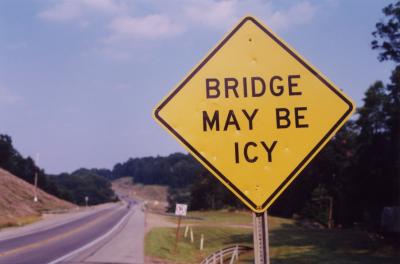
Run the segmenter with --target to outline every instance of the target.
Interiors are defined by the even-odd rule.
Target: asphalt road
[[[125,206],[117,206],[105,209],[59,226],[27,235],[0,241],[0,264],[43,264],[48,263],[77,249],[85,245],[106,233],[116,225],[123,217],[129,213],[129,209]]]

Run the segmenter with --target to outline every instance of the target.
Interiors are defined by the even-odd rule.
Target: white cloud
[[[130,60],[134,43],[138,43],[137,40],[153,40],[171,38],[190,31],[196,28],[222,32],[233,26],[238,19],[246,15],[253,14],[258,17],[275,31],[287,31],[311,22],[315,15],[317,7],[307,0],[300,0],[282,8],[279,1],[254,0],[252,1],[232,0],[113,0],[49,0],[51,4],[37,15],[42,19],[49,22],[68,22],[89,29],[96,28],[98,44],[90,49],[94,52],[116,60]]]
[[[114,13],[122,11],[126,9],[126,6],[124,2],[112,0],[81,0],[82,4],[88,7],[89,8],[95,9],[103,12],[110,13]]]
[[[40,12],[39,12],[38,16],[43,19],[51,21],[55,21],[59,22],[66,21],[79,22],[79,19],[86,19],[88,15],[95,14],[115,14],[123,11],[126,9],[126,5],[122,2],[113,0],[60,0],[48,8]]]
[[[0,84],[0,104],[14,104],[18,102],[22,99],[20,96],[16,95],[13,93],[8,89],[4,86]]]
[[[226,1],[208,0],[192,0],[183,2],[183,13],[192,24],[198,24],[216,29],[225,29],[234,24],[239,18],[250,14],[254,14],[266,21],[266,24],[277,31],[286,30],[302,25],[306,24],[313,19],[316,11],[316,7],[307,1],[298,2],[290,6],[286,9],[278,8],[276,6],[277,2],[259,0],[249,1],[230,0]]]
[[[277,10],[270,13],[270,15],[265,17],[268,25],[278,31],[281,30],[287,30],[296,26],[297,26],[309,23],[314,17],[316,11],[316,7],[311,4],[312,3],[305,1],[307,2],[301,2],[292,6],[287,10],[283,11]]]
[[[111,35],[106,40],[106,42],[113,42],[121,40],[138,39],[152,39],[168,37],[176,35],[182,32],[184,28],[180,25],[172,21],[168,16],[159,14],[147,15],[149,16],[139,17],[125,16],[116,18],[110,23],[109,27],[111,31]]]
[[[306,0],[299,1],[284,9],[278,6],[279,2],[260,0],[247,1],[233,0],[169,0],[168,2],[156,0],[139,1],[115,0],[61,0],[52,2],[49,7],[38,14],[39,17],[48,21],[77,23],[81,25],[87,26],[90,19],[97,15],[102,15],[106,17],[105,23],[100,26],[104,29],[111,29],[111,38],[122,37],[128,35],[153,39],[157,37],[165,37],[183,32],[183,28],[190,28],[194,26],[202,26],[217,30],[225,29],[234,24],[239,18],[248,14],[255,14],[265,20],[274,30],[288,30],[294,27],[308,23],[313,19],[316,11],[316,6]],[[143,31],[137,26],[144,26]],[[143,32],[148,29],[154,32]]]
[[[229,25],[233,23],[236,17],[235,16],[238,10],[237,9],[238,6],[237,1],[222,1],[206,0],[201,1],[188,1],[186,6],[184,6],[184,14],[187,18],[193,22],[212,27],[219,29],[220,28],[224,28]]]
[[[251,3],[246,1],[230,0],[225,1],[209,0],[171,0],[169,4],[176,7],[171,9],[165,7],[165,3],[161,3],[157,1],[149,1],[150,5],[156,10],[164,9],[166,13],[153,13],[143,16],[136,16],[126,15],[114,17],[107,27],[110,29],[110,35],[104,39],[106,43],[114,43],[120,41],[142,39],[153,39],[170,37],[175,36],[186,31],[195,26],[207,27],[216,30],[225,30],[231,26],[237,21],[239,17],[254,13],[260,15],[274,30],[288,30],[294,27],[305,24],[311,21],[314,16],[316,8],[309,1],[303,1],[293,5],[285,10],[275,9],[271,2],[267,2],[260,0],[256,0]]]

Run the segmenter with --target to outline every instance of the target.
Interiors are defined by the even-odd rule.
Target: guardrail
[[[210,255],[200,263],[203,264],[221,264],[225,263],[229,260],[229,264],[233,264],[236,258],[237,261],[239,255],[253,250],[253,248],[248,246],[236,245],[234,246],[228,247],[217,251]]]

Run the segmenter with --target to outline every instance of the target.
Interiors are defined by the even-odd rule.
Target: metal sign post
[[[187,204],[176,204],[175,213],[178,217],[178,223],[177,225],[176,236],[175,251],[177,251],[178,242],[179,238],[179,232],[182,216],[186,216],[187,212]]]
[[[253,234],[254,250],[255,264],[270,264],[269,257],[269,245],[268,230],[267,213],[266,211],[263,213],[253,213]]]
[[[177,251],[177,249],[179,238],[179,231],[182,217],[183,216],[179,215],[178,220],[176,232],[176,236],[175,247],[175,251]]]

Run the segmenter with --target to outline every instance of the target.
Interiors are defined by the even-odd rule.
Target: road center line
[[[16,248],[4,252],[0,252],[0,257],[2,257],[13,254],[29,249],[36,248],[54,241],[67,237],[80,231],[85,228],[87,228],[101,221],[110,215],[115,212],[115,211],[111,211],[102,216],[87,223],[69,231],[62,234],[61,234],[42,240],[26,245]],[[122,209],[117,209],[117,211],[120,210]]]
[[[98,243],[109,236],[117,229],[122,225],[126,218],[127,219],[133,212],[132,210],[127,214],[110,230],[105,234],[102,236],[75,250],[48,263],[49,264],[55,264],[66,259],[87,249]]]

